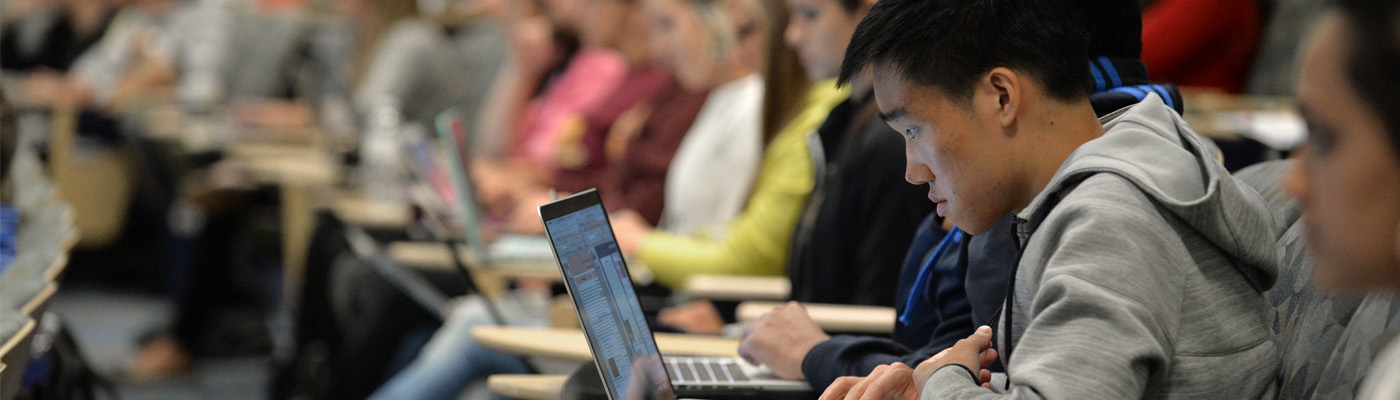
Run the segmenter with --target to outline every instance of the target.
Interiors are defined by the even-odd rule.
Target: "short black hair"
[[[1088,54],[1092,57],[1105,56],[1128,59],[1137,59],[1141,57],[1142,47],[1142,19],[1143,7],[1139,0],[1073,0],[1070,7],[1080,19],[1089,37]]]
[[[1051,97],[1069,101],[1086,98],[1092,91],[1093,81],[1089,71],[1088,36],[1082,24],[1083,19],[1073,14],[1068,2],[1061,0],[879,0],[857,26],[841,67],[839,83],[845,85],[859,72],[874,63],[889,63],[906,79],[916,84],[938,87],[954,99],[970,99],[974,82],[984,73],[996,67],[1006,67],[1027,74],[1040,82]]]
[[[1352,42],[1349,47],[1349,53],[1346,57],[1346,74],[1350,85],[1368,106],[1379,115],[1384,126],[1394,154],[1400,158],[1400,93],[1394,89],[1400,86],[1400,4],[1393,0],[1338,0],[1334,5],[1346,21]]]

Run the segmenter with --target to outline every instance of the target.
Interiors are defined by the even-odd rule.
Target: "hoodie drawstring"
[[[1005,365],[1007,372],[1007,378],[1004,389],[1010,390],[1010,358],[1012,354],[1012,337],[1014,329],[1012,326],[1014,309],[1015,285],[1020,262],[1024,251],[1018,231],[1020,221],[1014,221],[1010,233],[1017,252],[1008,280],[1007,290],[1002,313],[1002,350],[1004,354]]]

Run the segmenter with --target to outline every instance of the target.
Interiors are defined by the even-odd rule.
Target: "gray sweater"
[[[965,368],[941,368],[923,386],[923,398],[997,398],[1108,399],[1153,398],[1226,399],[1274,398],[1278,356],[1266,315],[1270,308],[1261,293],[1272,286],[1279,267],[1271,217],[1259,195],[1229,175],[1206,143],[1154,94],[1138,104],[1101,118],[1108,133],[1079,147],[1057,171],[1047,186],[1018,216],[1014,230],[1022,252],[1011,291],[1012,314],[997,317],[994,341],[1008,372],[1009,388],[981,389]]]

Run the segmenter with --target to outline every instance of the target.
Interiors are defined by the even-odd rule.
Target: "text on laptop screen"
[[[574,292],[580,317],[592,344],[605,382],[616,397],[639,394],[658,389],[652,385],[669,385],[660,364],[659,353],[627,274],[619,249],[601,205],[594,205],[546,222],[566,278]],[[640,387],[630,387],[629,383],[635,377],[649,380]],[[642,370],[633,371],[634,365]]]

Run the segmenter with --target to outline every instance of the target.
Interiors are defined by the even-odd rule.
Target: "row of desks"
[[[259,184],[277,185],[281,190],[285,276],[284,299],[298,299],[304,279],[304,269],[316,210],[330,209],[349,223],[375,228],[405,227],[411,222],[412,214],[407,205],[374,203],[336,188],[345,172],[337,161],[335,146],[316,130],[284,130],[245,134],[232,141],[210,139],[211,128],[188,120],[169,108],[157,108],[148,113],[147,125],[153,138],[175,141],[191,151],[205,151],[218,145],[230,160]],[[1243,99],[1206,94],[1188,96],[1185,119],[1201,134],[1216,140],[1254,139],[1281,151],[1296,145],[1300,137],[1296,130],[1299,123],[1288,102],[1275,99]],[[486,326],[473,332],[474,340],[484,346],[515,354],[586,363],[592,358],[582,332],[576,329],[530,329]],[[722,300],[784,300],[790,292],[787,279],[753,280],[717,277],[696,279],[685,289],[693,296]],[[828,322],[828,329],[875,332],[888,331],[893,323],[893,309],[813,308],[813,317]],[[500,395],[527,399],[556,398],[565,381],[562,376],[495,376],[489,382],[492,391]],[[738,339],[670,334],[655,335],[660,350],[669,354],[737,356]],[[455,268],[447,246],[439,243],[393,243],[387,248],[392,259],[406,266],[440,269]],[[561,279],[556,268],[499,268],[484,272],[500,283],[514,279]],[[751,319],[782,303],[749,303],[739,309],[740,319]],[[468,248],[457,248],[464,260],[477,260]],[[1271,125],[1284,132],[1269,137]]]

